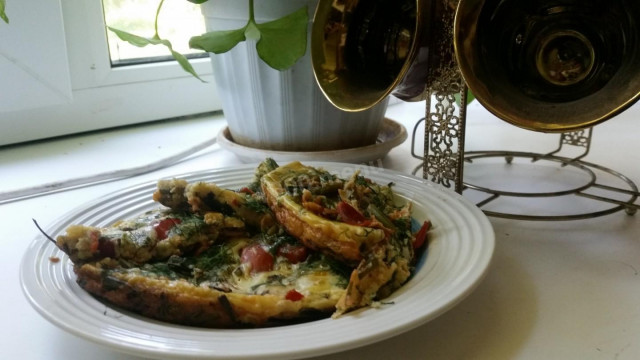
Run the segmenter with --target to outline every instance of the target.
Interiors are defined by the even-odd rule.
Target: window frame
[[[216,111],[221,109],[214,82],[209,58],[193,59],[191,63],[196,71],[206,82],[202,82],[184,71],[175,61],[169,61],[137,65],[111,67],[102,4],[101,0],[56,0],[62,15],[59,21],[63,22],[62,40],[66,45],[67,64],[72,97],[53,105],[41,106],[18,111],[0,112],[0,145],[4,145],[57,136]],[[10,27],[15,22],[20,22],[19,11],[12,15],[11,8],[23,6],[23,2],[15,1],[7,4],[7,12],[11,19]],[[14,45],[26,42],[37,45],[38,38],[23,38]],[[46,54],[37,54],[38,48],[33,46],[34,55],[47,62]],[[24,12],[43,11],[38,6]],[[47,2],[51,5],[51,0],[29,0],[39,2]],[[48,14],[37,14],[44,17]]]

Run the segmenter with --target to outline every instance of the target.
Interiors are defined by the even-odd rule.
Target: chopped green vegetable
[[[260,183],[262,176],[278,168],[280,166],[272,158],[268,158],[261,162],[256,169],[253,180],[247,187],[254,192],[261,192],[261,185]]]
[[[349,280],[352,270],[352,268],[345,264],[333,258],[318,252],[314,252],[309,256],[305,262],[301,264],[301,272],[311,271],[319,269],[331,271],[340,277],[341,282],[338,285],[347,287],[346,286]]]
[[[195,259],[194,267],[199,269],[203,271],[207,271],[216,270],[223,266],[227,265],[235,261],[230,248],[225,244],[218,244],[212,246],[196,258]]]
[[[266,203],[262,201],[258,198],[251,196],[247,196],[245,204],[246,207],[257,213],[266,213],[269,209],[268,205]]]
[[[372,204],[370,204],[367,209],[371,214],[375,216],[377,220],[381,222],[386,228],[394,230],[396,229],[396,226],[388,216],[384,213],[376,206]]]
[[[176,218],[180,219],[180,224],[172,228],[171,231],[177,234],[182,236],[186,239],[193,239],[196,237],[194,235],[202,231],[202,229],[207,226],[203,218],[189,214],[176,213],[175,216]]]
[[[285,233],[280,235],[270,235],[263,233],[262,236],[263,241],[268,245],[269,253],[275,255],[280,247],[285,244],[299,244],[298,240],[290,235]]]

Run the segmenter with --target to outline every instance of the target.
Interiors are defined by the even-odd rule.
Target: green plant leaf
[[[308,13],[306,6],[286,16],[276,20],[260,24],[255,24],[260,33],[260,39],[256,46],[258,54],[263,61],[273,68],[279,70],[285,70],[292,66],[306,53],[307,43]]]
[[[468,104],[475,100],[475,97],[473,93],[469,90],[468,89],[467,96],[467,104]]]
[[[261,36],[260,31],[257,27],[255,22],[253,21],[249,21],[245,28],[245,32],[244,33],[246,38],[258,41],[259,40]]]
[[[170,47],[170,50],[172,55],[176,61],[180,64],[183,69],[198,79],[203,82],[207,82],[200,78],[188,60],[184,55],[180,53],[175,51]]]
[[[109,30],[113,32],[122,40],[132,45],[139,47],[144,47],[148,45],[156,45],[163,44],[163,40],[156,38],[151,38],[143,37],[121,30],[112,27],[108,27]]]
[[[5,11],[5,4],[6,6],[5,0],[0,0],[0,19],[4,20],[7,24],[9,23],[9,19],[6,14]]]
[[[209,0],[186,0],[188,1],[195,4],[201,4],[206,2]]]
[[[189,73],[204,83],[206,81],[199,77],[192,66],[184,55],[174,50],[170,41],[165,39],[161,39],[156,37],[149,38],[143,37],[124,31],[112,27],[108,27],[108,29],[115,33],[120,39],[138,47],[144,47],[148,45],[162,45],[167,47],[173,57],[185,71]]]
[[[467,105],[474,101],[475,97],[471,90],[467,89]],[[455,99],[457,105],[460,105],[461,100],[461,96],[460,93],[458,93],[454,95]]]
[[[208,32],[199,36],[192,37],[189,42],[189,46],[194,49],[198,49],[217,54],[223,53],[230,50],[240,42],[245,40],[245,28],[240,29]]]

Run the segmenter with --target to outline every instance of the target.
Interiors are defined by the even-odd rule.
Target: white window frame
[[[119,126],[209,112],[221,109],[211,73],[210,59],[206,58],[191,61],[197,73],[207,82],[203,83],[185,72],[175,61],[112,68],[109,59],[106,31],[101,0],[8,0],[6,9],[11,24],[0,24],[0,40],[5,41],[4,52],[0,51],[0,60],[25,44],[30,44],[29,50],[37,63],[31,68],[42,69],[42,73],[52,73],[47,67],[52,54],[40,50],[41,35],[43,31],[58,37],[57,44],[67,44],[63,52],[58,45],[56,57],[58,71],[54,73],[59,77],[67,77],[69,91],[52,103],[33,101],[33,107],[13,111],[10,105],[0,97],[0,145],[8,144]],[[36,32],[20,31],[28,22],[37,17],[49,18],[47,28],[40,27]],[[15,84],[3,84],[0,77],[0,92],[28,86],[25,81]],[[4,39],[2,32],[8,29],[14,33]],[[50,14],[57,8],[62,16],[57,17]],[[41,76],[35,76],[36,80],[41,80]],[[55,83],[65,83],[59,80]]]

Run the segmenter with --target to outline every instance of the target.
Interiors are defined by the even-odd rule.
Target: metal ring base
[[[485,194],[485,198],[475,203],[487,216],[510,219],[541,221],[559,221],[588,219],[623,211],[630,215],[634,215],[639,207],[635,203],[639,195],[637,185],[623,174],[600,165],[579,160],[554,155],[512,151],[474,151],[465,153],[464,159],[466,164],[470,164],[479,159],[496,158],[504,158],[508,167],[519,166],[513,159],[520,158],[530,159],[532,163],[546,161],[559,164],[559,169],[573,169],[583,174],[585,181],[574,186],[568,185],[566,189],[554,191],[508,191],[493,187],[483,186],[463,181],[463,193],[476,192]],[[561,198],[566,205],[568,197],[574,197],[581,200],[586,199],[600,205],[608,205],[604,208],[593,211],[581,211],[577,209],[572,213],[554,214],[557,208],[546,209],[546,214],[526,214],[488,209],[491,205],[498,205],[502,201],[510,201],[514,199],[532,198],[547,199]],[[604,182],[619,182],[623,187],[605,185]],[[417,174],[422,168],[424,164],[420,164],[412,173]],[[525,184],[524,189],[534,189],[533,184]],[[553,206],[553,202],[549,200],[549,206]]]

